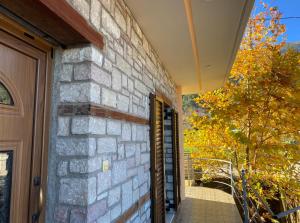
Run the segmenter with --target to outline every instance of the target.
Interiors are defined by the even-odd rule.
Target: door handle
[[[44,196],[42,187],[40,187],[39,192],[38,204],[38,208],[37,212],[32,215],[32,223],[34,223],[38,222],[38,220],[42,211],[43,208]]]

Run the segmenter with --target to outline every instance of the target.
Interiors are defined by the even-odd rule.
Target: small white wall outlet
[[[104,160],[102,163],[102,171],[105,172],[109,170],[109,160]]]

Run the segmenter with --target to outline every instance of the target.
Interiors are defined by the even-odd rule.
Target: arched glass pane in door
[[[11,96],[11,95],[8,90],[4,85],[4,84],[0,82],[0,104],[7,105],[12,105],[10,106],[14,105],[14,102]]]

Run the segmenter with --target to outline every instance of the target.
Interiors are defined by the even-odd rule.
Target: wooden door
[[[43,141],[45,116],[44,115],[47,54],[24,41],[8,33],[2,22],[0,28],[0,223],[24,223],[39,222],[39,217],[42,206],[43,206],[41,180],[41,167],[43,151]]]
[[[173,184],[174,198],[174,202],[175,210],[177,210],[179,205],[181,201],[180,190],[180,182],[181,184],[180,175],[180,164],[179,153],[180,155],[179,146],[179,142],[178,123],[178,113],[174,110],[172,110],[172,146],[173,152],[172,156],[173,158]]]
[[[164,158],[164,106],[163,101],[156,96],[151,94],[150,99],[151,102],[150,107],[150,131],[151,161],[151,189],[152,211],[152,223],[165,223],[165,181]]]

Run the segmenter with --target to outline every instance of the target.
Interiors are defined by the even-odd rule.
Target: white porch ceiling
[[[231,68],[245,28],[249,16],[255,0],[126,0],[127,4],[147,37],[157,52],[160,58],[174,79],[177,85],[182,87],[183,94],[197,93],[215,89],[222,86],[227,75]],[[191,44],[194,30],[195,45]],[[200,65],[197,70],[197,60]],[[188,14],[192,15],[190,21]],[[189,22],[193,25],[189,27]]]

